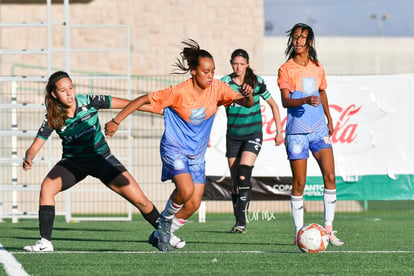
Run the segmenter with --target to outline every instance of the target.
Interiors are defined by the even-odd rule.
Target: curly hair
[[[308,35],[306,41],[306,46],[308,47],[309,51],[309,58],[319,67],[319,63],[317,57],[316,49],[314,48],[315,42],[315,38],[314,33],[312,29],[309,25],[302,23],[296,23],[291,29],[286,32],[289,37],[287,44],[287,47],[285,53],[288,59],[295,57],[296,54],[294,50],[293,40],[293,36],[296,30],[301,29],[303,33],[304,30],[308,31]]]

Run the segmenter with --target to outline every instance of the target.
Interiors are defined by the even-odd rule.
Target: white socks
[[[336,203],[337,199],[336,194],[336,189],[331,190],[327,189],[324,189],[323,201],[324,203],[324,220],[325,226],[332,226],[332,225],[334,218]]]
[[[304,213],[303,196],[295,196],[291,195],[291,199],[290,204],[291,202],[291,207],[293,219],[295,230],[297,232],[303,227],[304,219]]]
[[[324,205],[324,222],[325,226],[332,226],[334,219],[336,203],[337,199],[336,194],[336,189],[329,190],[331,189],[324,189],[323,199]],[[303,196],[291,196],[291,207],[293,219],[294,224],[296,233],[303,226],[304,222],[304,203]]]
[[[181,228],[187,221],[187,220],[179,218],[177,218],[174,214],[171,226],[171,231],[172,233]]]
[[[163,217],[171,219],[183,206],[183,204],[179,205],[179,204],[173,202],[172,200],[172,196],[171,195],[166,204],[166,206],[164,210],[163,209],[162,215]]]

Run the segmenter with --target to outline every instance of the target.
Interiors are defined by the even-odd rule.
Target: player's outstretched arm
[[[113,135],[117,130],[121,122],[129,115],[135,111],[140,109],[143,105],[149,105],[150,103],[149,99],[147,95],[144,95],[139,97],[132,101],[128,104],[119,112],[117,116],[113,118],[113,119],[105,124],[105,135],[112,137]]]
[[[123,98],[113,97],[112,96],[112,100],[111,109],[122,109],[128,105],[131,101]],[[163,114],[163,112],[155,112],[152,107],[151,104],[145,104],[138,108],[139,111],[155,113],[156,114]]]
[[[27,149],[25,156],[23,160],[23,170],[26,171],[31,169],[32,167],[32,161],[35,157],[44,144],[46,140],[36,137],[33,142],[31,146]]]

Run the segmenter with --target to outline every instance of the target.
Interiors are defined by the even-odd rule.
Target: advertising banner
[[[327,76],[328,87],[327,92],[331,115],[333,119],[335,131],[332,137],[334,152],[338,199],[359,200],[414,199],[414,145],[413,141],[414,127],[411,106],[414,101],[414,74],[409,74],[397,75],[351,76]],[[276,196],[285,193],[291,178],[291,172],[284,145],[276,147],[274,141],[276,130],[270,108],[266,102],[262,102],[263,134],[264,142],[253,171],[253,176],[259,183],[262,177],[270,188],[264,188]],[[206,155],[206,173],[210,180],[231,179],[225,155],[226,127],[226,114],[222,106],[216,115],[209,146]],[[319,168],[314,158],[310,156],[308,160],[307,185],[304,196],[310,199],[320,199],[323,191],[323,184]],[[276,76],[264,76],[265,84],[279,106],[284,130],[286,125],[286,109],[282,107]],[[279,185],[280,179],[284,179],[284,185]],[[206,190],[211,189],[207,184]]]

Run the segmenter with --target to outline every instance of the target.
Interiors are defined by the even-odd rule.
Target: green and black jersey
[[[254,105],[249,108],[239,105],[233,102],[231,105],[225,107],[227,116],[227,135],[231,137],[238,138],[247,136],[253,134],[258,133],[262,134],[262,118],[260,100],[261,96],[264,100],[268,100],[271,96],[270,92],[268,91],[263,79],[259,76],[257,76],[258,81],[258,85],[254,89]],[[221,80],[229,85],[232,89],[239,92],[241,87],[234,82],[230,74],[221,78]]]
[[[112,100],[111,96],[95,95],[76,95],[76,109],[74,118],[69,118],[64,122],[66,123],[61,129],[55,129],[62,141],[63,153],[61,158],[74,158],[84,160],[93,159],[97,156],[106,156],[111,152],[102,132],[98,116],[98,109],[110,109]],[[47,115],[37,133],[37,137],[47,140],[53,131],[54,129],[49,128],[47,121]]]

